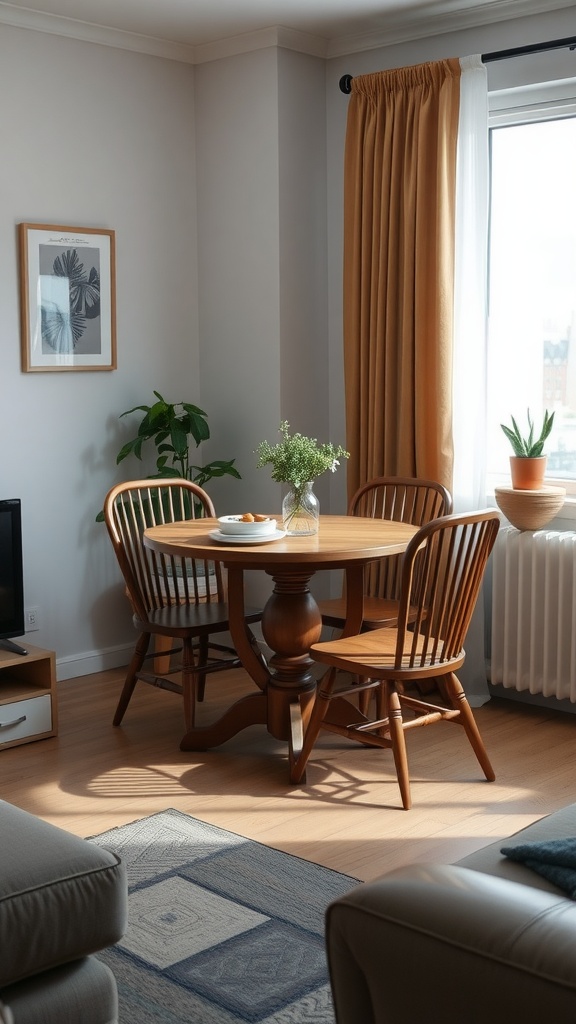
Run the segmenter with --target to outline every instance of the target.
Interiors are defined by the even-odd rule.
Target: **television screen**
[[[21,523],[21,499],[0,499],[0,640],[11,637],[24,635],[25,629],[23,583],[22,538]]]

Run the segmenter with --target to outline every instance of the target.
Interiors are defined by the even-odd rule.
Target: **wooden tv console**
[[[50,737],[57,735],[57,702],[55,656],[54,652],[33,647],[24,640],[22,645],[29,651],[26,655],[15,654],[0,647],[0,749]]]

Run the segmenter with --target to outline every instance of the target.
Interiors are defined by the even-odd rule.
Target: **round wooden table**
[[[403,552],[418,528],[409,525],[378,519],[348,516],[320,516],[319,533],[308,536],[290,536],[256,544],[219,543],[209,535],[219,527],[216,519],[206,519],[156,526],[145,531],[144,544],[152,550],[180,556],[220,561],[227,568],[230,633],[239,658],[258,687],[258,692],[241,698],[213,724],[194,728],[183,736],[180,746],[182,750],[203,750],[220,744],[250,725],[263,723],[274,737],[288,742],[290,766],[298,756],[316,685],[310,671],[313,662],[309,654],[310,647],[320,639],[322,623],[318,607],[308,585],[317,570],[344,569],[346,578],[347,614],[344,635],[358,634],[362,625],[364,566],[371,561]],[[261,626],[263,637],[273,654],[267,662],[244,618],[244,574],[245,570],[262,570],[273,578],[274,588],[264,607]]]

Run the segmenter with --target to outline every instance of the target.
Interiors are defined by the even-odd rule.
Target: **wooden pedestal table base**
[[[230,628],[233,644],[244,666],[260,689],[259,693],[248,695],[236,703],[217,721],[210,726],[194,728],[183,737],[181,745],[182,750],[199,750],[219,745],[252,724],[264,724],[272,736],[288,743],[289,761],[291,766],[302,750],[303,734],[314,697],[316,685],[310,670],[314,663],[309,655],[309,647],[320,638],[322,626],[320,612],[309,587],[313,572],[309,569],[293,570],[289,568],[266,570],[274,581],[274,589],[264,608],[262,623],[262,634],[267,645],[274,653],[266,663],[251,632],[244,622],[244,586],[242,569],[230,565],[228,569]],[[349,586],[362,588],[362,567],[356,567],[356,572],[351,571]]]

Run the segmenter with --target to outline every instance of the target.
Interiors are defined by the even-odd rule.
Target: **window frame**
[[[488,122],[490,154],[492,149],[491,142],[493,129],[545,121],[576,117],[576,77],[559,80],[527,84],[510,88],[489,91],[488,98],[489,109]],[[576,480],[554,477],[547,473],[546,482],[554,486],[563,486],[566,490],[566,503],[558,518],[576,519]],[[509,482],[501,479],[501,474],[490,474],[490,488]],[[490,157],[490,173],[493,164]]]

